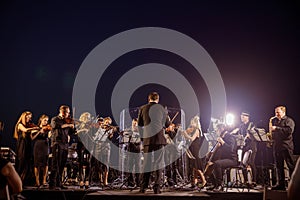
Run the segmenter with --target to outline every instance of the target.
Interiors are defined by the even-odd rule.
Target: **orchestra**
[[[45,114],[41,115],[36,126],[32,121],[33,114],[29,111],[23,112],[15,125],[14,137],[17,141],[16,150],[16,161],[15,166],[25,186],[33,186],[38,188],[61,189],[68,189],[68,185],[87,190],[92,186],[96,186],[104,188],[112,186],[114,181],[121,176],[122,180],[121,184],[127,187],[134,188],[141,187],[143,192],[152,185],[155,193],[160,193],[160,187],[164,186],[170,188],[183,187],[190,184],[190,189],[200,190],[205,187],[214,191],[223,190],[222,179],[223,170],[228,167],[236,166],[241,160],[237,151],[243,150],[245,152],[251,148],[249,167],[253,176],[249,179],[243,172],[245,182],[256,183],[256,167],[254,161],[257,149],[257,140],[255,134],[256,127],[249,121],[249,115],[246,111],[241,114],[242,124],[236,128],[228,128],[224,123],[219,121],[215,129],[218,137],[208,150],[204,158],[199,157],[199,150],[205,138],[201,128],[199,116],[192,117],[190,126],[183,130],[180,123],[176,124],[172,121],[179,115],[177,111],[171,121],[168,113],[166,126],[161,130],[165,141],[160,147],[166,152],[162,155],[165,163],[168,163],[163,170],[159,170],[161,182],[151,179],[143,179],[143,163],[145,163],[145,148],[149,148],[150,143],[145,144],[145,139],[138,123],[142,120],[133,117],[128,129],[121,130],[118,126],[113,126],[113,121],[109,116],[105,117],[93,116],[88,112],[81,113],[79,120],[72,117],[68,106],[62,105],[59,109],[59,114],[51,118]],[[269,133],[267,133],[268,143],[272,143],[272,137],[276,142],[274,147],[278,153],[278,139],[279,132],[285,130],[280,117],[270,117]],[[124,171],[113,172],[111,165],[111,155],[119,152],[112,152],[112,144],[123,150],[120,156]],[[280,190],[285,188],[281,169],[280,174]],[[289,163],[291,173],[294,167],[294,162],[290,158]],[[294,124],[292,120],[288,118],[292,128],[288,129],[289,133],[293,131]],[[278,113],[282,107],[278,107],[276,111]],[[283,164],[277,163],[278,167]],[[286,157],[291,158],[290,154]],[[283,120],[287,119],[283,116]]]

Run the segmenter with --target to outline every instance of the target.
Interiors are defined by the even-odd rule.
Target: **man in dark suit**
[[[144,161],[142,169],[141,179],[141,183],[140,192],[144,193],[147,188],[149,183],[149,179],[152,171],[154,171],[155,176],[153,189],[155,194],[161,193],[160,189],[160,185],[164,160],[164,151],[163,146],[167,144],[166,140],[164,136],[164,127],[168,127],[170,125],[170,121],[168,116],[167,111],[162,105],[158,104],[159,100],[159,93],[153,92],[148,95],[148,103],[140,108],[138,116],[138,124],[139,132],[141,136],[143,142],[144,150]],[[153,154],[153,161],[152,158],[152,152]]]

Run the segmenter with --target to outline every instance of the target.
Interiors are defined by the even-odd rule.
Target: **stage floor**
[[[154,194],[153,190],[149,189],[144,193],[139,193],[138,189],[119,188],[115,189],[111,188],[106,188],[92,187],[87,190],[81,189],[77,186],[69,186],[68,189],[58,190],[50,190],[47,188],[39,188],[29,187],[25,188],[22,194],[28,200],[54,200],[91,200],[98,199],[121,200],[135,200],[143,198],[145,200],[153,199],[160,200],[195,199],[199,200],[206,199],[216,199],[249,200],[264,200],[264,188],[259,189],[235,188],[230,188],[225,192],[218,192],[206,191],[205,188],[200,191],[196,190],[192,190],[187,188],[163,188],[161,194]],[[285,196],[287,192],[281,192],[281,196]],[[286,198],[280,198],[280,200],[284,200]],[[272,197],[267,199],[273,199]],[[279,195],[275,195],[275,197]]]

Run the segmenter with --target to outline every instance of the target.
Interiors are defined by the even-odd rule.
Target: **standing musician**
[[[185,131],[182,132],[184,137],[188,139],[191,143],[189,147],[189,149],[192,154],[194,158],[194,159],[189,158],[190,165],[192,169],[192,176],[191,180],[192,188],[193,188],[197,185],[199,185],[199,188],[203,188],[206,184],[206,180],[204,175],[203,172],[201,159],[199,157],[199,151],[203,142],[203,136],[199,119],[199,116],[194,116],[191,120],[189,128]],[[198,176],[200,176],[201,180],[201,185],[198,181]]]
[[[277,185],[272,188],[272,190],[284,190],[286,189],[285,185],[284,162],[285,161],[289,169],[289,174],[292,175],[295,167],[295,163],[293,157],[294,146],[293,141],[293,134],[295,126],[294,120],[286,115],[286,106],[279,106],[275,108],[275,116],[270,119],[270,125],[269,129],[270,129],[273,141],[273,151],[275,158],[276,168],[277,166],[278,180],[279,178]]]
[[[138,173],[140,169],[141,155],[140,157],[141,147],[141,140],[140,135],[138,131],[138,125],[137,120],[136,118],[132,120],[132,124],[131,129],[129,133],[128,150],[129,153],[130,151],[128,158],[128,167],[130,174],[129,172],[128,182],[128,186],[132,187],[136,186],[140,184]]]
[[[67,189],[62,183],[62,177],[64,168],[66,164],[68,153],[68,141],[69,135],[74,134],[75,130],[74,128],[75,128],[74,124],[72,120],[70,120],[70,110],[68,106],[64,105],[62,105],[59,109],[59,114],[51,119],[52,137],[51,145],[53,158],[52,159],[52,168],[49,181],[49,189]]]
[[[34,159],[34,172],[36,181],[35,185],[40,188],[40,174],[42,174],[42,182],[43,186],[46,186],[47,184],[48,167],[49,149],[48,136],[51,130],[51,128],[50,124],[48,124],[49,117],[47,115],[43,114],[44,115],[41,115],[38,122],[38,127],[41,129],[36,132],[32,132],[31,134],[31,138],[34,142],[34,147],[33,151]]]
[[[114,133],[115,129],[112,125],[111,127],[112,119],[109,117],[105,117],[107,118],[104,118],[102,123],[99,128],[95,134],[94,138],[95,146],[94,156],[97,161],[95,161],[96,167],[99,172],[100,184],[100,186],[107,186],[108,184],[108,177],[110,158],[110,152],[111,148],[110,144],[107,140],[112,138]]]
[[[205,173],[207,175],[212,176],[214,184],[212,187],[206,189],[210,190],[214,189],[214,191],[223,191],[222,181],[223,173],[225,169],[231,167],[236,166],[238,162],[237,159],[237,149],[236,140],[234,136],[229,133],[226,129],[226,128],[225,124],[218,124],[216,127],[216,132],[218,136],[217,140],[217,144],[216,144],[214,153],[218,153],[219,154],[219,158],[215,161],[211,160],[213,162],[207,164],[212,167],[212,174],[207,173],[208,169],[209,168],[206,168]]]
[[[91,168],[91,156],[89,150],[93,150],[92,144],[93,140],[92,135],[94,133],[94,129],[98,127],[97,123],[92,123],[91,119],[91,115],[89,112],[85,112],[80,115],[79,119],[79,123],[77,127],[77,133],[79,137],[78,139],[78,143],[77,148],[78,148],[79,170],[80,188],[86,187],[84,188],[86,189],[90,188],[89,187],[90,176]]]
[[[14,138],[17,139],[16,150],[16,154],[17,158],[16,163],[16,167],[17,171],[19,174],[24,185],[25,178],[26,180],[32,174],[31,163],[32,158],[31,139],[31,131],[38,130],[39,128],[31,122],[32,117],[32,113],[30,111],[26,111],[21,114],[15,126],[14,134]]]
[[[168,145],[166,149],[165,147],[166,152],[166,156],[165,157],[166,163],[170,163],[168,164],[170,165],[166,166],[166,171],[167,181],[169,186],[173,186],[177,185],[177,181],[176,177],[177,173],[176,171],[178,167],[178,162],[177,158],[179,157],[179,152],[176,145],[175,146],[174,140],[176,136],[177,132],[175,124],[172,123],[167,129],[166,127],[165,133]]]
[[[240,144],[245,146],[242,149],[244,153],[250,150],[251,150],[251,153],[248,163],[251,168],[252,174],[252,185],[255,186],[256,184],[256,176],[257,172],[255,162],[255,160],[257,152],[257,142],[252,133],[253,133],[255,127],[253,122],[250,122],[250,116],[249,112],[242,112],[240,118],[241,116],[241,123],[236,133],[233,132],[232,134],[236,134],[241,135],[245,144]],[[246,180],[247,178],[247,169],[244,169],[243,171],[243,175]],[[248,184],[250,181],[251,180],[248,180]]]

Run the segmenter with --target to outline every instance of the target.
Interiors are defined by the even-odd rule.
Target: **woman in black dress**
[[[190,123],[190,125],[188,129],[182,132],[184,137],[189,140],[190,145],[189,149],[195,159],[193,159],[189,158],[189,162],[191,167],[192,167],[192,187],[194,187],[197,185],[201,188],[203,188],[206,184],[206,180],[203,171],[201,160],[199,157],[199,151],[203,141],[203,137],[200,123],[199,118],[200,117],[197,116],[193,117]],[[198,180],[198,175],[201,179],[201,186]]]
[[[85,189],[89,189],[89,184],[91,168],[91,157],[92,159],[90,152],[93,148],[92,143],[93,145],[93,140],[92,136],[94,129],[94,125],[97,125],[91,122],[91,115],[89,112],[85,112],[80,115],[80,116],[78,124],[76,127],[77,129],[77,133],[79,137],[78,139],[78,143],[77,147],[78,149],[79,169],[80,188],[86,187],[85,188]]]
[[[30,138],[31,131],[38,130],[39,128],[31,122],[32,117],[32,113],[30,111],[26,111],[21,114],[15,126],[14,135],[13,135],[16,140],[17,138],[16,149],[16,167],[17,171],[19,174],[24,185],[29,184],[24,182],[25,180],[29,181],[31,177],[32,169],[31,171],[32,165],[32,155],[31,140],[31,136]]]
[[[49,150],[49,146],[48,135],[51,130],[51,128],[48,122],[49,118],[47,115],[42,115],[39,119],[38,123],[38,127],[41,129],[36,132],[32,132],[31,134],[31,138],[34,142],[33,155],[34,153],[34,172],[36,180],[36,186],[39,187],[40,185],[40,175],[42,171],[43,184],[44,186],[47,184],[48,166]]]

